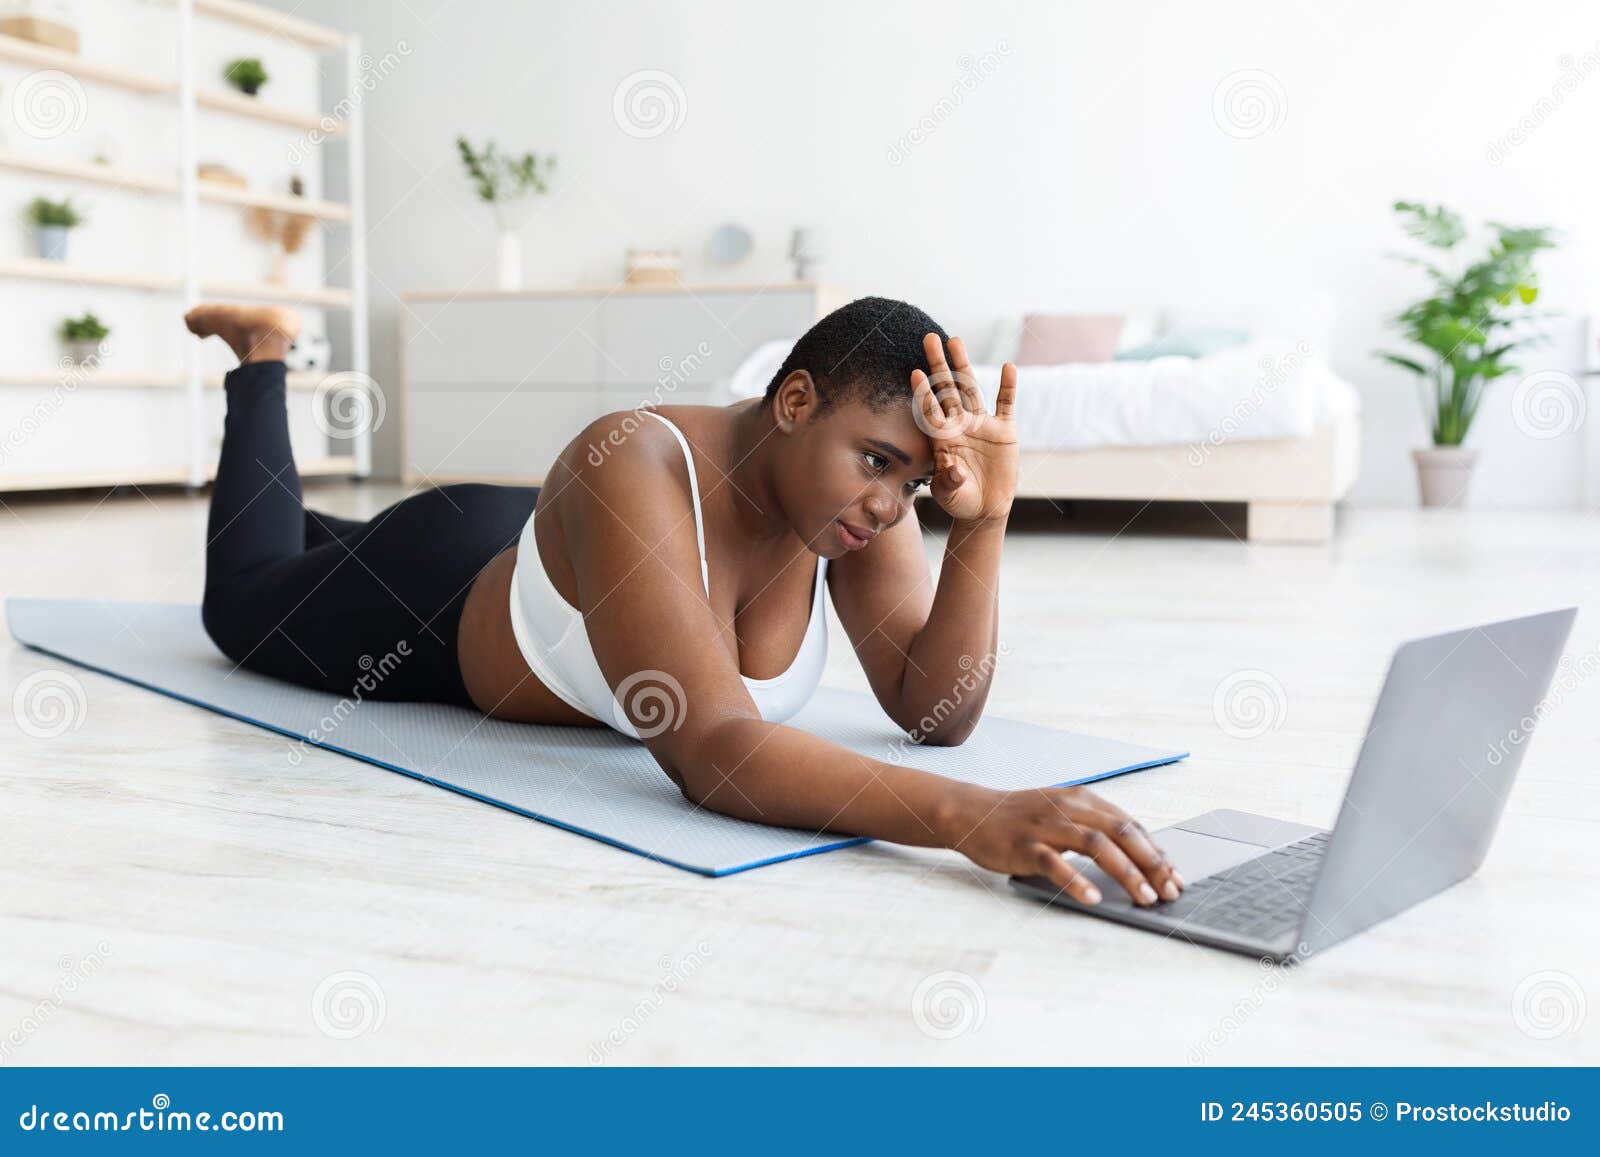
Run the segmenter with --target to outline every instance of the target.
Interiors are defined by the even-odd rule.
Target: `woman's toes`
[[[280,359],[300,332],[301,320],[295,311],[279,306],[225,304],[204,304],[185,313],[185,324],[190,331],[200,337],[217,336],[226,342],[241,362],[268,359]]]

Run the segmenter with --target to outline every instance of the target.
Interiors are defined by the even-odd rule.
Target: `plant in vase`
[[[301,250],[316,225],[316,218],[310,215],[251,206],[245,213],[246,224],[251,233],[270,247],[271,264],[264,278],[271,284],[284,284],[287,280],[287,259]],[[291,181],[291,193],[295,196],[304,196],[304,185],[296,175]]]
[[[269,80],[269,76],[259,58],[247,57],[233,60],[225,67],[224,76],[227,81],[245,95],[254,97]]]
[[[84,218],[68,198],[57,202],[38,196],[28,205],[27,216],[34,229],[37,256],[50,261],[66,261],[70,231],[82,223]]]
[[[70,317],[63,320],[59,333],[67,352],[68,359],[77,366],[89,366],[101,357],[100,345],[111,331],[91,312],[85,312],[82,316],[75,318]]]
[[[553,154],[542,158],[531,152],[515,157],[501,154],[492,139],[479,151],[462,135],[456,141],[460,157],[480,199],[492,207],[500,234],[497,252],[497,286],[502,289],[520,289],[522,278],[522,250],[518,232],[531,213],[534,195],[548,192],[546,179],[557,163]]]
[[[1415,356],[1379,351],[1384,360],[1417,375],[1434,446],[1413,451],[1423,506],[1455,506],[1463,502],[1478,452],[1463,445],[1488,385],[1518,368],[1505,360],[1518,348],[1538,339],[1524,328],[1534,316],[1529,310],[1538,294],[1533,258],[1539,251],[1554,248],[1553,230],[1488,223],[1494,235],[1484,255],[1463,266],[1456,250],[1468,233],[1461,216],[1444,207],[1400,201],[1393,206],[1409,236],[1448,258],[1448,268],[1425,257],[1403,256],[1399,259],[1423,268],[1432,285],[1432,292],[1391,319],[1403,337],[1420,348]]]

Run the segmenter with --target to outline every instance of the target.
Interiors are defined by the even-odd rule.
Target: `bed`
[[[1254,542],[1324,542],[1333,535],[1334,507],[1353,487],[1360,460],[1360,397],[1352,386],[1332,372],[1306,341],[1253,340],[1204,356],[1019,367],[1017,414],[1021,455],[1018,496],[1057,499],[1159,500],[1246,504],[1247,537]],[[759,395],[781,364],[793,342],[775,340],[756,349],[723,386],[730,400]],[[997,363],[974,367],[981,389],[992,406],[1000,371]]]

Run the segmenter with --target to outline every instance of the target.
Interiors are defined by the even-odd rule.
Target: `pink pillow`
[[[1016,360],[1017,365],[1036,365],[1112,361],[1124,326],[1124,317],[1117,315],[1031,314],[1024,317]]]

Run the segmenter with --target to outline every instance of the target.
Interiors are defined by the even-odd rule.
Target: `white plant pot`
[[[81,367],[93,365],[99,360],[99,341],[90,339],[64,341],[67,358],[75,365]]]
[[[1416,464],[1421,502],[1424,507],[1460,508],[1466,505],[1467,496],[1478,451],[1457,446],[1436,446],[1431,448],[1412,450],[1413,458]]]
[[[497,287],[502,290],[517,290],[522,288],[523,270],[523,254],[521,237],[513,232],[505,231],[500,233],[497,245]]]
[[[36,254],[40,259],[62,262],[67,260],[70,228],[66,226],[54,225],[36,226],[35,233]]]

